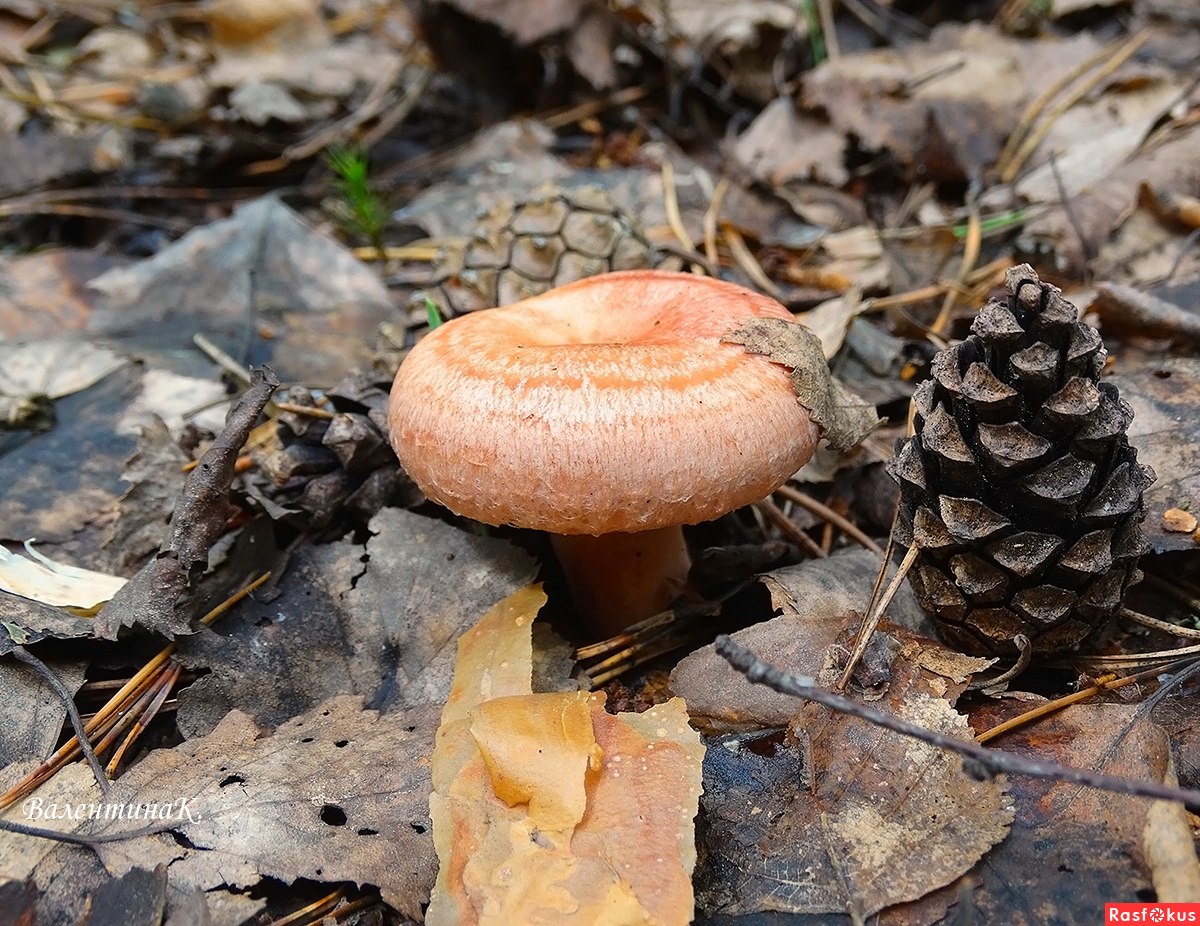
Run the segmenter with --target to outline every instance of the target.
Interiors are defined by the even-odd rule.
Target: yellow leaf
[[[440,868],[425,921],[432,926],[467,924],[491,926],[550,923],[566,926],[672,926],[689,922],[695,909],[690,876],[696,860],[693,824],[700,794],[703,745],[689,724],[684,702],[677,698],[639,714],[608,714],[602,693],[533,694],[530,690],[531,623],[546,597],[532,586],[500,602],[460,642],[455,680],[432,758],[435,790],[430,802]]]

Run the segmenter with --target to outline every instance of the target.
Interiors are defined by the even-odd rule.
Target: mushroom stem
[[[600,535],[551,535],[553,546],[573,595],[577,611],[585,617],[594,631],[606,638],[619,634],[629,626],[666,609],[684,588],[690,566],[690,559],[681,527],[674,525],[635,533],[617,532]]]

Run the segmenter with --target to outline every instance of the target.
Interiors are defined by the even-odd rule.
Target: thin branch
[[[848,519],[833,509],[797,489],[787,485],[776,488],[775,493],[795,503],[832,524],[865,548],[878,555],[883,555],[883,550],[875,541]]]
[[[62,702],[83,753],[103,795],[108,795],[111,786],[86,734],[83,721],[79,714],[72,695],[48,666],[22,646],[14,645],[11,651],[13,656],[33,669],[43,678]]]
[[[856,642],[840,678],[836,686],[838,690],[844,690],[863,655],[886,610],[893,600],[919,553],[919,548],[915,541],[910,546],[895,575],[883,595],[872,607],[864,617],[856,638]],[[885,571],[889,562],[885,557],[881,567]]]
[[[0,820],[0,830],[33,837],[49,839],[53,841],[88,847],[167,832],[177,828],[178,824],[173,825],[161,823],[153,824],[130,831],[89,835],[76,832],[63,832],[36,827],[11,821]]]
[[[1029,760],[1013,754],[986,748],[973,742],[927,729],[890,714],[819,687],[815,678],[786,672],[757,658],[752,651],[736,643],[727,635],[720,635],[715,642],[715,650],[751,682],[765,685],[775,691],[814,702],[889,730],[959,754],[964,757],[963,771],[978,780],[985,780],[995,774],[1004,773],[1060,781],[1111,792],[1182,803],[1194,810],[1200,809],[1200,791],[1178,788],[1075,768],[1054,763]]]

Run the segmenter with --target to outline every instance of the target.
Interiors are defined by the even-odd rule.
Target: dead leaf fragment
[[[758,318],[748,321],[724,338],[724,342],[741,344],[751,353],[765,355],[772,361],[790,369],[793,389],[802,405],[809,409],[812,418],[823,430],[823,436],[833,449],[841,451],[851,449],[880,423],[873,407],[842,386],[829,371],[820,339],[805,327],[783,319]]]
[[[280,383],[271,369],[265,368],[253,372],[251,385],[230,408],[225,427],[187,477],[172,516],[172,521],[158,555],[115,593],[96,618],[96,636],[114,640],[120,628],[138,623],[171,638],[191,630],[192,607],[184,600],[208,564],[209,551],[224,530],[230,504],[226,498],[234,473],[236,458],[263,408]]]
[[[763,747],[742,749],[734,738],[725,749],[710,749],[714,762],[707,764],[703,805],[709,815],[704,866],[697,872],[698,900],[707,912],[734,916],[763,911],[815,914],[846,913],[859,922],[892,905],[914,900],[964,875],[1007,834],[1013,813],[1002,778],[980,782],[965,772],[959,756],[823,707],[795,701],[798,712],[786,738],[777,742],[770,762],[762,758]],[[895,647],[882,708],[925,728],[968,739],[973,735],[965,720],[942,695],[946,679],[927,672],[907,656],[910,646]]]
[[[973,898],[977,922],[1006,922],[1019,926],[1035,926],[1048,920],[1084,926],[1115,897],[1136,897],[1151,887],[1151,868],[1143,845],[1153,802],[1085,788],[1072,783],[1013,776],[1008,786],[1017,813],[1008,836],[977,870]],[[1169,771],[1170,745],[1163,731],[1133,704],[1077,704],[995,741],[995,746],[1023,757],[1142,780],[1163,781]],[[972,728],[983,730],[1026,709],[1017,701],[992,701],[971,715]],[[1067,878],[1046,873],[1070,873]]]
[[[428,924],[495,924],[543,922],[589,924],[687,923],[694,909],[690,876],[695,860],[692,826],[699,796],[702,744],[688,725],[683,702],[676,698],[641,715],[611,715],[603,710],[604,696],[579,692],[531,694],[531,623],[546,599],[539,587],[528,587],[501,601],[461,638],[454,685],[439,728],[433,760],[434,795],[429,799],[440,866],[426,919]]]
[[[326,34],[317,3],[312,0],[216,0],[205,10],[215,42],[228,50],[235,49],[244,53],[251,47],[256,51],[269,51],[299,41],[307,45],[319,42]]]
[[[427,830],[428,756],[433,741],[435,710],[428,707],[382,715],[363,709],[359,697],[343,696],[325,702],[265,735],[244,712],[232,711],[213,732],[171,749],[154,750],[115,783],[110,802],[170,803],[185,799],[191,814],[165,821],[183,840],[162,834],[106,844],[99,854],[112,874],[168,863],[174,887],[209,891],[223,885],[248,888],[265,875],[289,882],[298,878],[377,884],[386,902],[408,917],[417,918],[433,878],[435,860]],[[133,829],[128,820],[96,824],[95,833]]]
[[[77,608],[88,612],[108,600],[127,582],[124,578],[55,562],[35,550],[30,542],[25,542],[27,557],[0,547],[0,589],[29,599],[53,606]]]
[[[57,399],[86,389],[130,362],[112,350],[80,340],[65,338],[48,338],[31,341],[13,341],[0,343],[0,394],[11,396],[42,395]]]
[[[1168,509],[1177,508],[1181,500],[1200,498],[1200,420],[1194,412],[1200,402],[1200,359],[1173,358],[1165,360],[1151,360],[1135,365],[1121,365],[1118,373],[1107,379],[1120,389],[1121,397],[1133,408],[1134,418],[1128,429],[1129,440],[1138,450],[1140,461],[1154,468],[1157,480],[1144,493],[1146,516],[1143,526],[1144,537],[1154,552],[1196,549],[1189,534],[1166,530],[1165,515]]]
[[[247,331],[271,330],[275,336],[257,342],[285,379],[336,382],[355,361],[368,362],[367,342],[378,324],[392,312],[391,299],[376,273],[358,261],[348,249],[314,228],[275,197],[268,196],[237,208],[232,217],[199,227],[148,259],[103,273],[89,284],[101,294],[87,326],[92,334],[162,342],[192,349],[192,334],[199,331],[236,352],[243,349]]]
[[[762,580],[770,595],[772,608],[781,612],[780,616],[736,632],[732,639],[767,658],[784,670],[816,676],[825,664],[827,650],[849,628],[856,625],[869,601],[879,561],[869,550],[856,549],[768,572]],[[786,726],[800,709],[796,699],[751,683],[721,658],[710,644],[692,653],[679,663],[670,676],[671,690],[686,700],[692,720],[704,724],[704,728],[723,732]],[[893,623],[934,630],[906,582],[895,597],[885,617]],[[922,659],[931,658],[932,649],[922,652]]]
[[[1170,508],[1163,512],[1162,523],[1163,530],[1173,533],[1192,533],[1197,530],[1198,523],[1196,517],[1188,511],[1178,508]]]

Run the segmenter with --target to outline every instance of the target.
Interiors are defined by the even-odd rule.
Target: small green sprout
[[[362,236],[382,253],[383,234],[388,221],[389,211],[378,195],[371,188],[368,181],[369,164],[366,154],[361,148],[334,148],[326,153],[326,162],[335,175],[335,187],[342,196],[346,209],[346,221],[352,231]]]
[[[445,322],[442,316],[437,305],[427,295],[424,300],[427,316],[427,323],[430,330],[435,329]]]

